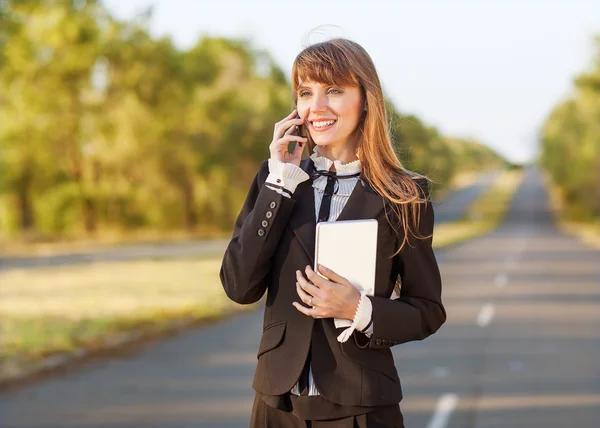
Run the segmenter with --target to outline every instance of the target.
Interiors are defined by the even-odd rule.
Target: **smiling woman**
[[[381,86],[372,60],[361,46],[347,39],[334,39],[307,47],[295,59],[292,74],[293,99],[297,108],[275,125],[269,159],[262,163],[235,224],[232,238],[225,252],[220,272],[221,283],[230,299],[241,304],[255,303],[267,292],[262,336],[258,351],[258,364],[253,384],[256,393],[250,427],[404,427],[399,403],[403,396],[391,351],[392,346],[425,338],[437,331],[447,318],[441,299],[441,277],[432,247],[434,217],[426,178],[404,170],[393,149]],[[375,218],[378,223],[375,288],[374,295],[361,294],[349,280],[322,266],[313,272],[316,222]],[[351,321],[351,326],[341,332],[334,322],[336,318]],[[306,145],[311,156],[301,159]],[[291,153],[288,148],[291,142],[298,142]]]

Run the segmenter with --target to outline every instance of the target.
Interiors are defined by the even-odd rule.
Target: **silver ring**
[[[312,308],[312,303],[313,297],[311,297],[308,302],[308,306],[311,306]]]

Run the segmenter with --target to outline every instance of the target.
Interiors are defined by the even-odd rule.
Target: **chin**
[[[330,140],[330,139],[323,141],[315,140],[313,139],[314,142],[316,146],[322,147],[335,146],[342,147],[344,144],[338,140]]]
[[[325,139],[321,139],[318,135],[317,138],[313,138],[314,143],[317,145],[322,146],[326,146],[336,142],[336,140],[333,140],[329,138]]]

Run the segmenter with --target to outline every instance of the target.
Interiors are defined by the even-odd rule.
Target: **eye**
[[[328,93],[340,94],[344,92],[343,91],[339,89],[335,88],[332,88],[328,90]],[[300,92],[299,92],[298,96],[301,98],[311,95],[309,91],[304,90]]]

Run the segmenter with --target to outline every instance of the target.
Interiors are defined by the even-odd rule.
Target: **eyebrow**
[[[304,85],[299,85],[297,89],[298,91],[302,89],[312,89],[308,86]],[[340,85],[330,84],[326,84],[328,85],[321,85],[324,87],[330,87],[332,86],[341,87]]]

